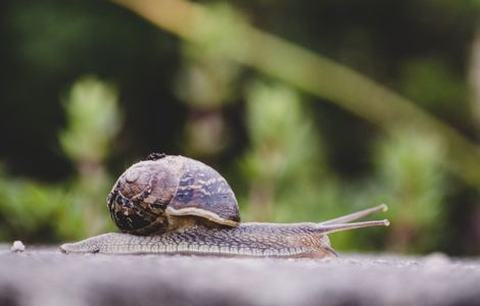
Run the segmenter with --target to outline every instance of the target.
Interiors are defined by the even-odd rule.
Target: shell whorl
[[[107,205],[113,220],[123,232],[142,235],[165,232],[171,228],[172,216],[195,216],[199,220],[205,219],[211,222],[231,226],[236,226],[240,220],[237,201],[233,192],[224,178],[212,168],[200,162],[181,156],[170,156],[155,153],[150,155],[147,160],[136,163],[129,168],[119,177],[107,199]]]

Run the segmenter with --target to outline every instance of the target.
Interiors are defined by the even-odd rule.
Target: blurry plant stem
[[[412,216],[411,211],[415,211],[415,200],[415,188],[412,181],[409,180],[404,182],[398,197],[400,206],[404,210],[396,215],[396,219],[391,228],[386,243],[387,249],[396,252],[407,252],[411,246],[415,245],[415,237],[420,225],[418,221],[416,222]],[[424,219],[422,223],[426,223]]]
[[[83,218],[86,234],[91,235],[101,232],[105,225],[104,211],[105,211],[104,201],[110,179],[107,174],[104,164],[106,158],[113,147],[112,143],[114,138],[117,134],[120,126],[121,116],[118,106],[118,95],[114,86],[95,77],[83,77],[73,84],[65,101],[65,106],[68,118],[68,125],[60,135],[60,141],[67,156],[75,163],[78,175],[72,185],[72,201],[75,207],[79,207]]]
[[[477,128],[480,128],[480,27],[476,32],[474,36],[472,45],[471,49],[469,78],[472,95],[471,100],[472,111]]]
[[[405,252],[413,245],[415,238],[417,230],[417,226],[405,219],[397,218],[395,221],[395,225],[391,230],[388,236],[387,242],[387,247],[390,251],[399,252]]]
[[[193,105],[189,111],[188,120],[186,126],[186,150],[189,155],[198,156],[205,158],[211,157],[219,153],[225,146],[225,122],[220,109],[207,111],[208,110],[196,109]]]
[[[104,198],[105,184],[108,180],[108,176],[101,161],[94,161],[84,160],[77,162],[77,170],[79,174],[78,181],[78,187],[84,202],[83,209],[84,217],[87,222],[85,223],[89,225],[86,229],[86,234],[93,235],[102,231],[105,225],[105,221],[102,214],[99,212],[105,207],[103,205],[99,205],[98,200],[100,198]]]
[[[477,131],[480,130],[480,24],[478,24],[473,40],[470,57],[470,65],[469,78],[472,95],[471,100],[471,104],[474,121],[477,128]],[[480,250],[480,207],[479,203],[475,203],[477,204],[470,218],[468,219],[471,230],[468,232],[472,233],[471,237],[468,237],[471,241],[470,245],[475,245],[478,253]]]
[[[249,199],[248,214],[253,220],[260,221],[266,221],[271,220],[273,213],[274,183],[271,181],[262,183],[258,182],[253,184],[250,186],[249,195]]]
[[[252,67],[261,72],[281,80],[318,97],[325,98],[356,115],[382,127],[388,132],[394,127],[408,125],[438,134],[444,141],[450,157],[446,159],[450,169],[467,182],[475,186],[480,186],[480,151],[477,146],[451,127],[422,110],[411,101],[343,65],[339,64],[320,55],[275,36],[254,28],[248,24],[238,22],[235,26],[234,32],[214,39],[220,46],[217,51],[218,55],[244,65]],[[179,0],[111,0],[130,9],[156,25],[179,36],[184,39],[199,44],[203,43],[205,33],[213,35],[220,31],[228,31],[222,26],[223,18],[213,11],[200,4]],[[229,39],[236,40],[230,47],[225,43]]]
[[[221,67],[214,68],[217,63],[208,57],[204,57],[200,54],[193,54],[186,52],[185,59],[185,66],[178,81],[178,91],[180,98],[188,105],[188,117],[185,129],[185,151],[192,156],[206,158],[210,158],[216,155],[225,148],[227,140],[226,133],[226,125],[222,111],[225,101],[225,96],[222,90],[226,85],[221,83],[221,74],[217,70]]]

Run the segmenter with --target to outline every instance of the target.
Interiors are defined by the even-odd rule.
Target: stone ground
[[[0,306],[23,305],[120,305],[306,305],[480,305],[480,259],[452,259],[439,254],[422,257],[403,257],[383,255],[345,255],[328,260],[257,259],[144,255],[124,256],[84,255],[65,255],[53,248],[28,249],[22,253],[12,253],[6,245],[0,247]]]

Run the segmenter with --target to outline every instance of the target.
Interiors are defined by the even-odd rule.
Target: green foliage
[[[247,123],[253,152],[245,159],[249,170],[249,177],[256,177],[260,180],[284,179],[294,173],[306,172],[311,171],[312,167],[301,167],[306,161],[310,161],[314,158],[320,159],[321,157],[318,153],[318,135],[313,134],[312,121],[307,118],[298,94],[290,89],[280,85],[271,86],[256,82],[247,90]]]
[[[425,250],[432,246],[431,239],[432,227],[441,228],[444,223],[442,212],[448,189],[446,182],[446,173],[443,164],[445,160],[445,151],[441,142],[432,135],[406,129],[397,131],[394,137],[381,141],[377,149],[377,158],[378,178],[377,185],[387,197],[386,201],[390,204],[391,212],[395,217],[395,223],[393,224],[389,242],[391,247],[401,250],[409,249],[414,250]]]
[[[466,85],[461,78],[441,61],[434,58],[429,58],[425,59],[418,59],[410,60],[404,64],[401,77],[402,92],[420,103],[427,108],[436,113],[443,114],[453,120],[460,120],[469,116],[469,106],[467,102],[467,89]]]
[[[442,142],[433,135],[423,133],[407,128],[395,130],[392,137],[380,137],[374,146],[373,161],[375,165],[375,170],[372,176],[365,180],[349,187],[349,192],[346,196],[352,205],[366,205],[363,203],[387,203],[389,207],[388,215],[391,222],[390,228],[386,231],[355,234],[351,232],[339,235],[343,239],[339,242],[355,249],[375,249],[380,246],[398,252],[414,252],[421,253],[435,251],[441,240],[441,233],[447,226],[445,207],[447,199],[451,192],[447,183],[448,176],[445,167],[445,149]]]
[[[47,241],[58,241],[68,239],[78,239],[87,235],[97,234],[107,229],[107,216],[104,202],[112,180],[105,172],[103,164],[111,149],[111,141],[117,134],[121,119],[117,103],[117,94],[115,89],[109,84],[94,78],[90,77],[81,79],[72,86],[65,102],[68,118],[68,128],[61,133],[60,138],[66,154],[77,165],[78,173],[68,184],[54,185],[46,185],[24,179],[13,179],[0,171],[0,239],[9,239],[13,238],[36,242]]]
[[[248,199],[243,200],[249,203],[249,218],[258,220],[273,219],[281,221],[292,221],[301,217],[315,218],[319,212],[326,212],[325,198],[331,197],[330,184],[334,179],[333,175],[329,175],[323,155],[321,134],[316,130],[300,97],[296,92],[282,85],[269,85],[259,82],[254,82],[248,89],[246,94],[247,102],[247,125],[251,143],[251,147],[242,160],[241,166],[245,179],[249,184]],[[329,184],[325,179],[328,175]],[[311,211],[317,212],[312,216]]]
[[[101,162],[105,157],[111,147],[111,140],[117,134],[121,120],[117,104],[118,99],[116,90],[111,84],[103,83],[97,79],[91,77],[89,78],[84,78],[75,83],[71,89],[65,103],[68,120],[68,127],[60,136],[60,140],[65,153],[73,160],[79,162],[86,161]]]
[[[227,3],[219,3],[210,6],[210,9],[215,12],[215,18],[207,18],[199,27],[194,29],[195,33],[196,52],[201,52],[219,58],[231,52],[241,52],[244,50],[243,43],[248,38],[245,31],[246,23],[246,18]],[[235,37],[235,39],[231,39],[231,37]]]

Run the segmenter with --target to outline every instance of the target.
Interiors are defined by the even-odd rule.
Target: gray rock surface
[[[81,255],[65,255],[52,248],[27,250],[21,253],[10,252],[10,246],[0,247],[0,305],[172,305],[381,305],[480,305],[480,260],[460,260],[450,259],[442,255],[433,255],[425,257],[401,257],[382,255],[343,255],[338,258],[325,260],[261,259],[141,255],[129,256]]]

